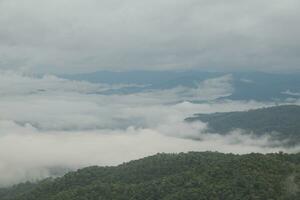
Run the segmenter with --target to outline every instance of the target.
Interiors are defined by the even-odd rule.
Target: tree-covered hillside
[[[200,120],[200,121],[208,123],[208,132],[225,134],[235,129],[242,129],[246,131],[251,132],[258,135],[267,134],[273,134],[276,138],[283,139],[289,139],[294,142],[300,143],[300,106],[294,105],[285,105],[283,106],[279,106],[241,112],[214,113],[212,114],[195,114],[195,116],[186,119],[186,121],[191,122]]]
[[[182,153],[178,154],[159,154],[139,160],[126,163],[116,167],[90,167],[66,174],[65,176],[55,179],[48,179],[35,184],[28,183],[12,187],[13,188],[0,190],[1,200],[117,200],[195,200],[248,200],[252,199],[263,200],[269,199],[278,200],[295,200],[300,198],[300,154],[269,154],[265,155],[257,154],[241,155],[225,154],[209,152],[197,153],[199,152],[191,152],[186,154]]]

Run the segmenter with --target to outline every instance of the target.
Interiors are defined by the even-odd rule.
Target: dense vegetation
[[[300,106],[294,105],[286,105],[282,106],[279,106],[241,112],[214,113],[212,114],[195,114],[195,117],[187,118],[186,121],[190,122],[199,120],[208,123],[208,132],[214,132],[218,133],[225,134],[235,129],[242,129],[248,132],[252,132],[258,135],[267,134],[271,134],[275,137],[279,139],[289,139],[296,143],[300,143]]]
[[[278,200],[295,200],[300,198],[300,154],[294,154],[290,155],[281,153],[264,155],[258,154],[241,155],[225,154],[210,152],[191,152],[186,154],[182,153],[178,154],[159,154],[139,160],[126,163],[116,167],[90,167],[66,174],[65,176],[55,179],[47,179],[35,184],[26,183],[7,189],[0,190],[0,200],[112,200],[161,200],[211,200],[244,200],[257,199],[265,200],[269,199]]]

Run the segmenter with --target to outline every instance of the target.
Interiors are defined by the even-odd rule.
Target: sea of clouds
[[[184,119],[196,113],[206,113],[249,110],[262,107],[273,106],[274,102],[240,101],[226,100],[226,97],[234,92],[231,75],[224,76],[199,82],[196,88],[189,88],[181,86],[171,89],[145,91],[133,94],[117,94],[105,95],[101,93],[111,89],[118,89],[128,86],[122,85],[95,84],[87,82],[62,79],[52,75],[48,75],[37,77],[9,71],[1,71],[0,78],[0,186],[5,186],[29,180],[37,180],[53,175],[53,169],[64,169],[73,170],[92,165],[117,165],[124,162],[163,152],[212,151],[243,154],[253,152],[265,153],[282,151],[289,152],[298,152],[300,148],[296,147],[289,148],[281,146],[279,141],[273,141],[267,136],[257,138],[251,135],[245,135],[238,129],[227,135],[211,134],[205,132],[207,124],[199,122],[185,124]],[[294,100],[293,104],[300,104],[300,100]],[[195,101],[200,101],[203,103],[191,103]],[[217,100],[223,96],[222,100]]]

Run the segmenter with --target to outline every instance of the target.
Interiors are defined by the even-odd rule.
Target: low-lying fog
[[[241,154],[252,152],[259,152],[263,153],[280,151],[293,152],[299,151],[300,147],[287,148],[278,146],[279,141],[272,141],[267,137],[256,138],[250,135],[244,135],[237,130],[226,136],[204,133],[207,125],[199,122],[189,124],[184,122],[185,118],[197,113],[208,113],[228,111],[239,111],[269,106],[273,106],[275,102],[237,101],[216,99],[230,95],[234,91],[231,75],[208,80],[198,83],[198,88],[179,87],[166,90],[147,91],[133,94],[121,95],[122,94],[104,95],[100,93],[109,89],[126,87],[126,85],[116,85],[98,84],[60,79],[54,76],[45,76],[37,78],[11,72],[0,72],[0,186],[5,186],[28,180],[36,180],[50,176],[54,168],[71,169],[71,170],[92,165],[114,165],[162,152],[212,151],[229,152]],[[300,100],[295,100],[291,103],[300,104]],[[198,100],[204,103],[190,103]]]

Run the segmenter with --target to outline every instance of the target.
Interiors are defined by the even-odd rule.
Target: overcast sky
[[[246,1],[236,0],[153,0],[149,1],[131,0],[0,0],[0,69],[20,70],[27,71],[52,73],[72,73],[102,70],[124,70],[141,69],[154,70],[175,69],[246,70],[283,71],[300,71],[300,0],[250,0]]]

